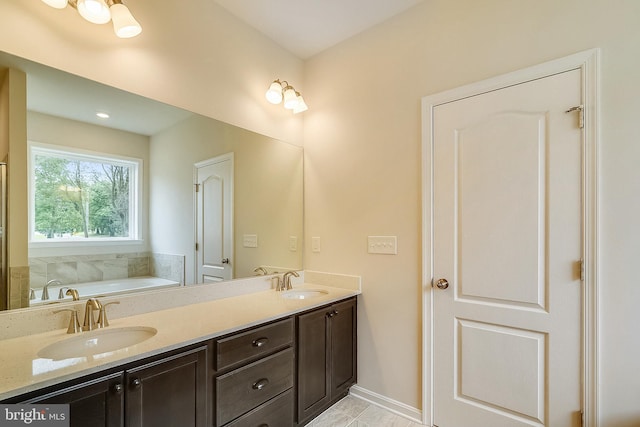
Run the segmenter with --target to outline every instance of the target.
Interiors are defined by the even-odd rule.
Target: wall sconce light
[[[45,4],[58,9],[63,9],[68,5],[76,9],[83,18],[88,21],[97,24],[104,24],[112,20],[115,34],[121,38],[129,38],[134,37],[140,34],[142,30],[141,26],[135,19],[128,8],[119,0],[42,0]]]
[[[294,114],[306,111],[308,108],[301,94],[294,89],[287,81],[281,81],[277,78],[269,87],[265,95],[268,101],[273,104],[280,104],[284,99],[284,108],[292,110]]]

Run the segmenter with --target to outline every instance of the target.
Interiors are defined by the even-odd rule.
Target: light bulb
[[[67,6],[68,2],[67,0],[42,0],[44,3],[52,7],[59,9],[63,9]]]
[[[293,109],[293,113],[295,114],[303,112],[308,110],[308,107],[305,102],[302,96],[298,92],[297,94],[297,99],[298,103]]]
[[[282,100],[283,95],[282,94],[282,87],[279,81],[275,80],[270,86],[265,95],[266,99],[273,104],[279,104]]]
[[[287,86],[284,90],[284,108],[289,109],[293,109],[298,105],[298,101],[297,97],[296,92],[291,86]]]
[[[88,21],[97,24],[103,24],[109,22],[111,18],[109,8],[103,0],[78,0],[77,7],[79,14]]]
[[[141,25],[137,22],[127,7],[121,3],[117,3],[112,5],[110,9],[111,17],[116,35],[121,38],[130,38],[139,35],[142,31]]]

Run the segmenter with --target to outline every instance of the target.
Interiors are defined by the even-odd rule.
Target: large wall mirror
[[[302,268],[303,228],[303,157],[302,148],[222,122],[113,88],[0,51],[0,69],[18,69],[26,74],[26,115],[30,198],[25,198],[24,214],[30,221],[28,253],[31,291],[27,305],[22,297],[21,307],[62,302],[58,297],[70,298],[65,288],[77,288],[81,297],[93,296],[81,291],[85,283],[112,282],[123,278],[158,277],[179,285],[190,285],[262,275]],[[103,215],[90,217],[88,212],[114,211],[116,191],[112,179],[114,165],[107,160],[97,166],[86,166],[90,172],[84,182],[93,182],[92,190],[77,190],[84,185],[61,184],[59,176],[48,181],[51,194],[64,192],[65,200],[50,203],[50,212],[68,205],[67,219],[80,215],[84,225],[61,225],[63,214],[57,213],[55,225],[43,226],[41,206],[44,198],[39,182],[44,182],[39,167],[47,161],[59,166],[58,175],[80,166],[58,159],[68,151],[87,158],[139,161],[138,183],[129,187],[136,194],[128,196],[128,209],[138,208],[137,214],[124,221]],[[98,168],[105,172],[110,184],[104,184],[103,201],[98,196]],[[48,283],[48,299],[42,300],[43,287]],[[109,113],[109,119],[96,117],[97,112]],[[126,222],[129,231],[122,232],[122,221]],[[51,152],[53,161],[44,157]]]

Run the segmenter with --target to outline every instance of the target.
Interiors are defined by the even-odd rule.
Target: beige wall
[[[152,1],[134,0],[126,3],[143,27],[142,35],[126,40],[116,38],[111,25],[95,25],[84,21],[70,6],[63,10],[56,10],[37,0],[1,0],[0,5],[0,50],[141,95],[158,100],[289,142],[301,143],[302,118],[268,103],[264,96],[267,87],[276,78],[287,79],[302,91],[303,62],[234,17],[212,0],[172,0]]]
[[[234,153],[234,254],[232,261],[235,278],[255,275],[252,270],[260,265],[301,268],[302,250],[302,156],[300,147],[274,140],[249,131],[201,116],[193,116],[153,136],[151,140],[151,218],[150,223],[152,251],[185,255],[186,284],[194,283],[195,254],[194,249],[195,220],[194,215],[194,164],[228,153]],[[258,234],[258,248],[243,248],[243,234]],[[288,236],[297,235],[301,246],[294,252],[288,250]]]
[[[142,160],[142,176],[141,225],[142,241],[138,243],[119,244],[104,246],[82,246],[81,254],[128,252],[144,252],[149,250],[148,222],[149,188],[149,152],[150,140],[147,136],[52,116],[35,112],[29,112],[27,116],[27,137],[29,141],[60,146],[66,146],[89,151],[133,158]],[[81,255],[76,247],[50,248],[34,245],[29,250],[29,257],[42,257],[58,255]]]
[[[640,2],[633,0],[559,0],[527,1],[499,0],[428,0],[398,17],[329,50],[304,64],[235,20],[210,1],[130,1],[130,6],[145,28],[142,37],[126,42],[114,39],[108,26],[98,27],[86,24],[70,11],[53,11],[39,1],[7,0],[0,2],[0,49],[282,139],[299,143],[302,130],[301,119],[263,103],[264,83],[279,76],[297,83],[304,73],[304,95],[311,109],[304,114],[306,226],[305,263],[311,269],[363,275],[363,286],[359,322],[359,383],[363,387],[412,407],[421,407],[421,350],[420,97],[594,47],[602,48],[602,75],[600,173],[601,426],[613,427],[637,425],[640,418],[640,347],[636,332],[640,319],[640,288],[636,283],[635,265],[640,254],[640,168],[640,132],[635,123],[640,112],[640,54]],[[366,254],[367,234],[398,235],[398,256],[379,256]],[[322,237],[322,253],[311,252],[310,236]]]
[[[636,122],[640,112],[640,25],[640,1],[600,0],[523,1],[503,0],[430,0],[307,61],[305,68],[305,97],[312,106],[304,118],[305,163],[306,269],[363,275],[363,294],[359,314],[359,386],[417,408],[421,406],[421,239],[420,186],[421,133],[420,97],[595,47],[601,47],[601,88],[600,205],[601,427],[628,426],[640,424],[640,341],[636,335],[640,321],[640,288],[637,284],[636,260],[640,255],[640,132]],[[398,256],[367,255],[366,235],[398,235]],[[322,253],[310,251],[310,236],[322,237]]]

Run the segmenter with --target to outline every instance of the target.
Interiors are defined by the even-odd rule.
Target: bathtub
[[[91,297],[110,296],[125,293],[180,286],[180,283],[171,280],[155,277],[146,276],[144,277],[138,277],[91,282],[73,284],[60,286],[56,285],[52,285],[48,287],[49,300],[41,300],[42,288],[38,288],[34,289],[36,298],[30,301],[30,306],[34,306],[54,303],[72,301],[71,296],[66,296],[62,299],[58,299],[60,289],[63,287],[76,289],[81,299],[85,299]]]

